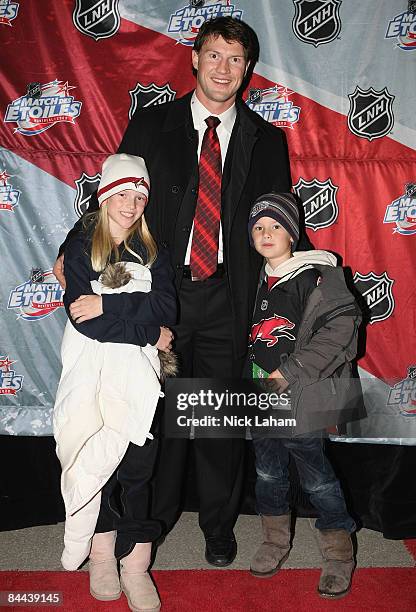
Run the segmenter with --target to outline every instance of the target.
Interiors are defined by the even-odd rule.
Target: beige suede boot
[[[255,554],[251,562],[250,573],[257,577],[268,577],[273,575],[277,572],[288,557],[290,548],[290,531],[291,515],[289,514],[277,516],[261,516],[264,540]]]
[[[103,601],[117,600],[121,594],[119,578],[117,568],[117,562],[114,556],[114,548],[116,532],[111,530],[111,532],[97,533],[93,536],[89,562],[90,590],[91,595],[98,600]]]
[[[137,612],[159,612],[161,605],[160,600],[155,586],[147,570],[150,563],[152,543],[136,543],[132,552],[121,560],[121,586],[126,596],[130,610]]]
[[[355,565],[353,555],[353,548],[350,535],[346,530],[340,529],[326,529],[324,530],[318,530],[318,543],[324,560],[318,588],[320,596],[326,598],[340,598],[346,595],[350,591],[352,573]]]

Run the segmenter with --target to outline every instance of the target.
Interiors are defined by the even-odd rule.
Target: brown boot
[[[340,598],[346,595],[350,589],[352,573],[354,568],[353,548],[350,535],[346,530],[340,529],[327,529],[323,530],[318,530],[318,543],[324,560],[318,588],[318,592],[322,598]]]
[[[114,548],[116,531],[110,532],[98,533],[93,536],[89,562],[90,590],[91,595],[98,600],[103,601],[109,601],[119,599],[121,592],[116,560],[114,556]]]
[[[257,577],[268,577],[273,575],[277,572],[288,557],[290,548],[290,528],[291,518],[290,514],[275,516],[261,516],[264,540],[255,554],[251,562],[250,573]]]
[[[159,612],[161,603],[155,586],[147,570],[150,563],[151,553],[151,542],[147,543],[137,543],[132,552],[121,560],[121,585],[127,599],[130,610],[137,612]]]

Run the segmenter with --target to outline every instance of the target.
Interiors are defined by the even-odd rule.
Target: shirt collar
[[[210,116],[217,116],[220,120],[223,127],[231,134],[234,125],[237,112],[235,104],[234,104],[224,112],[217,115],[209,111],[199,100],[196,95],[195,90],[191,99],[191,109],[194,127],[198,131],[206,128],[205,119]]]

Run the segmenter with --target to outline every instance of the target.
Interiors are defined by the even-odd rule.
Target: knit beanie
[[[103,163],[101,179],[99,185],[97,194],[100,207],[104,200],[117,193],[126,189],[134,190],[144,194],[148,198],[149,194],[150,184],[148,172],[143,158],[123,153],[109,156]]]
[[[289,234],[293,240],[293,249],[296,249],[299,238],[299,210],[294,196],[290,193],[266,193],[257,198],[252,207],[250,212],[248,224],[249,239],[251,246],[254,246],[252,235],[252,229],[256,222],[262,217],[269,217],[275,219]]]

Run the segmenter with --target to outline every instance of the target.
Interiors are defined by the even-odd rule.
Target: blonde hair
[[[92,268],[97,272],[102,272],[110,261],[113,254],[114,259],[114,263],[120,260],[118,247],[111,236],[107,206],[104,205],[96,212],[86,215],[83,228],[94,227],[91,242],[91,260]],[[157,245],[151,234],[143,214],[134,224],[130,229],[128,234],[122,243],[127,251],[141,262],[149,267],[154,263],[157,255]],[[134,237],[138,237],[145,248],[147,256],[147,261],[143,261],[142,257],[132,249],[132,244]]]

